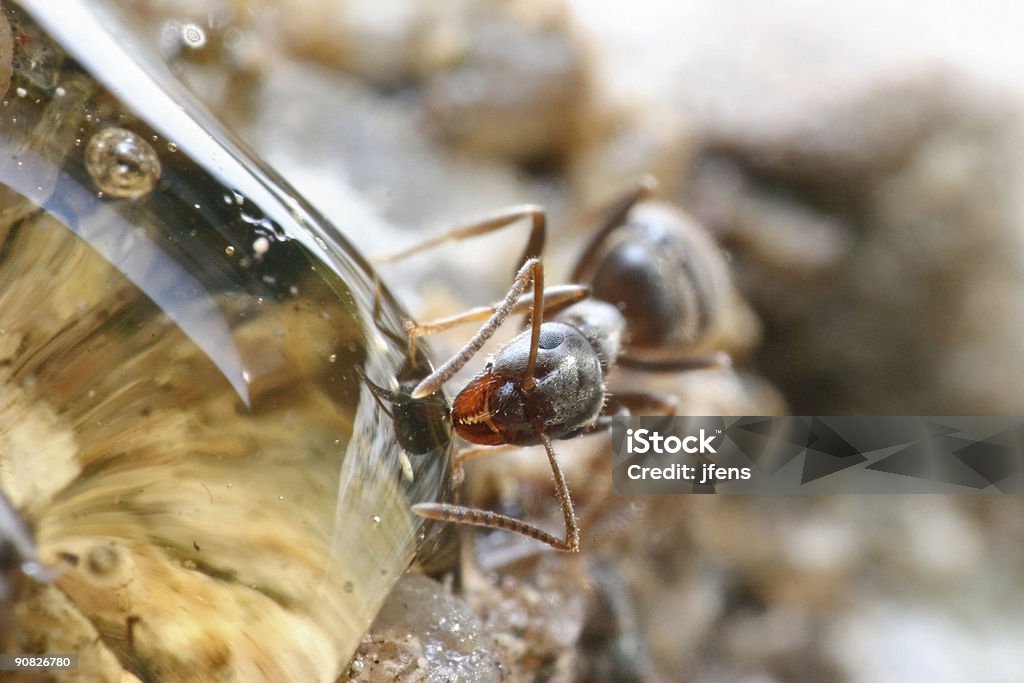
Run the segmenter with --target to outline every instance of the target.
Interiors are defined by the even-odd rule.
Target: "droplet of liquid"
[[[109,127],[92,136],[85,151],[86,169],[100,190],[116,198],[139,198],[152,191],[161,174],[160,161],[152,146],[137,134],[123,128]]]
[[[412,353],[401,324],[406,316],[356,251],[272,173],[256,165],[159,69],[130,51],[132,32],[117,22],[115,3],[39,0],[25,4],[3,0],[0,27],[15,36],[10,90],[25,88],[25,98],[10,96],[0,137],[0,292],[0,496],[34,533],[35,555],[20,554],[54,574],[49,583],[17,587],[0,600],[0,652],[67,652],[67,643],[81,643],[82,672],[106,680],[335,681],[356,648],[391,587],[418,552],[423,521],[409,505],[443,498],[452,436],[443,401],[435,412],[396,417],[366,386],[414,382],[430,370],[422,348]],[[417,453],[412,479],[403,449]],[[179,146],[173,156],[162,149],[169,139]]]

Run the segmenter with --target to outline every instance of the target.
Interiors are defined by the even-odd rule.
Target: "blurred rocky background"
[[[142,19],[165,58],[202,99],[367,253],[385,252],[509,204],[544,204],[551,219],[548,276],[564,277],[599,208],[650,173],[659,179],[661,198],[679,204],[701,220],[727,252],[734,276],[763,323],[763,343],[738,369],[654,378],[619,372],[612,386],[653,385],[676,394],[690,414],[1024,414],[1024,99],[1023,11],[999,0],[897,5],[886,2],[594,0],[292,0],[123,0]],[[475,680],[910,683],[1023,681],[1024,506],[1013,496],[673,497],[623,500],[607,494],[607,441],[600,435],[558,446],[586,523],[582,558],[562,557],[503,536],[466,534],[459,574],[446,585],[411,577],[350,666],[353,680]],[[456,244],[381,270],[414,315],[423,319],[498,298],[507,286],[525,235],[512,229],[472,243]],[[542,453],[527,451],[474,462],[466,491],[479,504],[558,524]],[[460,331],[433,344],[439,361],[468,334]]]

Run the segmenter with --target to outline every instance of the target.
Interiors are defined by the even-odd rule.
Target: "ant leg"
[[[657,188],[657,181],[651,176],[645,176],[640,182],[637,187],[631,190],[618,200],[605,212],[605,216],[598,228],[587,241],[570,277],[570,281],[577,282],[584,280],[583,276],[591,264],[600,247],[610,234],[616,230],[625,220],[632,208],[639,202],[652,196]]]
[[[675,395],[650,392],[623,392],[608,396],[607,406],[611,408],[616,412],[611,412],[606,408],[609,417],[618,416],[645,415],[666,416],[675,415],[679,402]]]
[[[507,444],[493,446],[474,446],[465,448],[454,453],[452,460],[452,483],[453,487],[459,487],[464,480],[464,463],[475,458],[498,454],[520,447]]]
[[[522,263],[541,254],[546,240],[546,214],[543,208],[535,205],[522,205],[507,208],[466,225],[457,227],[445,233],[412,246],[393,253],[375,257],[369,260],[374,264],[382,264],[398,261],[446,243],[488,234],[525,218],[530,219],[530,235],[525,249],[518,263]]]
[[[492,315],[501,307],[502,301],[486,306],[475,307],[454,315],[419,323],[410,319],[405,321],[405,330],[407,334],[410,355],[414,354],[419,337],[437,333],[470,322],[483,320]],[[568,284],[549,287],[543,291],[544,306],[561,310],[589,296],[589,286]],[[535,296],[531,294],[521,295],[512,308],[509,315],[531,310]]]
[[[422,503],[411,506],[414,512],[426,518],[501,530],[517,533],[545,543],[555,549],[572,553],[579,553],[580,531],[569,490],[561,469],[557,462],[552,444],[549,438],[541,432],[540,436],[550,463],[563,516],[565,528],[565,538],[559,538],[529,523],[499,513],[443,503]]]
[[[539,257],[546,241],[546,214],[543,208],[536,205],[526,204],[507,208],[419,243],[393,253],[369,258],[370,262],[377,265],[396,262],[447,243],[488,234],[515,223],[525,218],[529,220],[530,232],[527,244],[518,262],[523,264],[530,259]],[[424,331],[418,331],[424,327],[413,322],[407,327],[408,337],[408,351],[410,358],[414,356],[418,337],[428,333],[456,325],[462,321],[457,320],[437,329]],[[466,320],[481,319],[486,313],[476,317],[467,317]],[[380,277],[375,273],[375,280]]]
[[[484,320],[493,313],[503,304],[499,303],[472,308],[455,315],[422,323],[407,322],[407,332],[412,336],[417,337],[435,333],[470,322]],[[545,310],[553,308],[562,309],[589,296],[589,288],[584,285],[559,285],[546,288],[543,293]],[[534,297],[533,293],[519,296],[509,314],[513,314],[531,310]]]
[[[640,415],[665,417],[676,415],[679,402],[677,398],[673,395],[648,392],[627,392],[608,396],[605,408],[602,413],[592,425],[581,433],[590,434],[607,430],[611,428],[613,418]]]
[[[539,292],[543,303],[543,269],[538,258],[530,258],[519,270],[510,289],[505,298],[495,310],[491,317],[459,351],[440,367],[420,382],[410,396],[415,399],[422,398],[436,391],[468,362],[513,311],[518,300],[532,280],[539,283],[540,290],[535,286],[535,303]],[[536,354],[536,339],[532,356]],[[539,335],[539,324],[536,333]]]
[[[643,371],[658,372],[679,372],[699,370],[724,370],[732,367],[732,357],[726,352],[722,351],[711,354],[676,358],[654,359],[647,359],[625,355],[620,355],[617,362],[621,366]]]
[[[416,338],[408,335],[403,336],[384,323],[383,314],[383,284],[378,273],[374,270],[373,275],[374,297],[371,315],[373,323],[377,330],[397,346],[406,345],[407,349],[407,357],[411,363],[416,358],[417,342]]]
[[[634,415],[642,415],[668,417],[676,415],[679,401],[674,395],[647,392],[627,392],[608,397],[605,409],[595,422],[583,434],[590,434],[611,429],[613,418]],[[602,468],[590,487],[590,501],[580,516],[579,525],[582,529],[589,530],[608,514],[616,503],[612,490],[612,477],[610,468]]]

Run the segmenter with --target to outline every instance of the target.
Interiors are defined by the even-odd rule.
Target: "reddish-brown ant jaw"
[[[485,371],[471,380],[452,402],[452,414],[454,427],[459,436],[472,443],[483,445],[499,445],[508,443],[508,438],[499,425],[491,419],[490,402],[503,380],[491,372],[491,368],[489,364]]]

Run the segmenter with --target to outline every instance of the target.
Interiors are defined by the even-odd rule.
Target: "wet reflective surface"
[[[441,496],[450,446],[446,405],[391,405],[371,392],[365,379],[392,392],[428,371],[424,356],[408,357],[398,309],[356,253],[268,171],[254,164],[170,83],[101,27],[112,23],[89,4],[6,3],[0,32],[10,31],[12,51],[0,55],[11,75],[0,113],[0,487],[34,532],[39,561],[57,572],[52,583],[32,583],[14,598],[17,618],[6,636],[7,651],[77,652],[81,669],[115,680],[122,668],[144,680],[332,680],[343,667],[394,580],[407,567],[423,532],[408,504]]]

